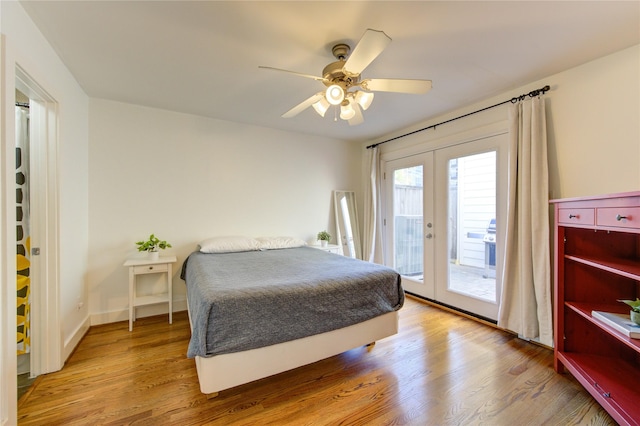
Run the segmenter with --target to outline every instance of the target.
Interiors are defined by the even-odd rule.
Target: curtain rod
[[[380,142],[367,146],[366,149],[377,147],[379,145],[399,139],[410,135],[430,129],[434,129],[438,126],[463,118],[510,102],[513,103],[524,100],[527,96],[534,97],[544,93],[550,90],[550,86],[547,85],[543,87],[510,99],[481,109],[476,111],[472,112],[423,128]]]
[[[27,103],[23,103],[17,102],[16,101],[15,106],[20,107],[24,107],[29,108],[29,104]]]

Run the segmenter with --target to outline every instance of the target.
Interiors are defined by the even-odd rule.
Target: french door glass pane
[[[496,302],[496,282],[495,278],[496,248],[496,151],[456,158],[449,160],[448,190],[449,194],[448,215],[449,290],[468,296],[492,302]]]
[[[423,231],[423,165],[395,170],[393,178],[394,222],[394,251],[395,255],[394,264],[396,269],[400,274],[413,277],[419,280],[423,280],[424,260]]]

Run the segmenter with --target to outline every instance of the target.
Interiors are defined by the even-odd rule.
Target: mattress
[[[184,262],[180,276],[187,285],[187,299],[192,329],[187,355],[206,357],[258,348],[330,331],[358,323],[401,308],[404,302],[404,295],[399,274],[391,268],[330,253],[309,247],[213,254],[194,252]]]

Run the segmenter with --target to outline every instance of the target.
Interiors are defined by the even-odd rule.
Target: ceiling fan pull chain
[[[334,109],[334,122],[337,122],[338,120],[338,106],[335,106]]]

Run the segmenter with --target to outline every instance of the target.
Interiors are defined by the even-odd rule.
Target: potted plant
[[[631,300],[618,300],[621,302],[625,303],[631,307],[632,309],[630,312],[630,317],[631,321],[639,325],[640,325],[640,299],[636,298],[636,300],[635,301]]]
[[[322,231],[317,234],[317,240],[319,240],[322,247],[326,247],[331,238],[331,235],[325,230],[326,231]]]
[[[152,260],[157,260],[159,256],[159,249],[164,249],[172,247],[171,244],[164,240],[161,240],[152,233],[147,240],[139,241],[135,243],[138,247],[137,247],[140,252],[146,251],[151,259]]]

